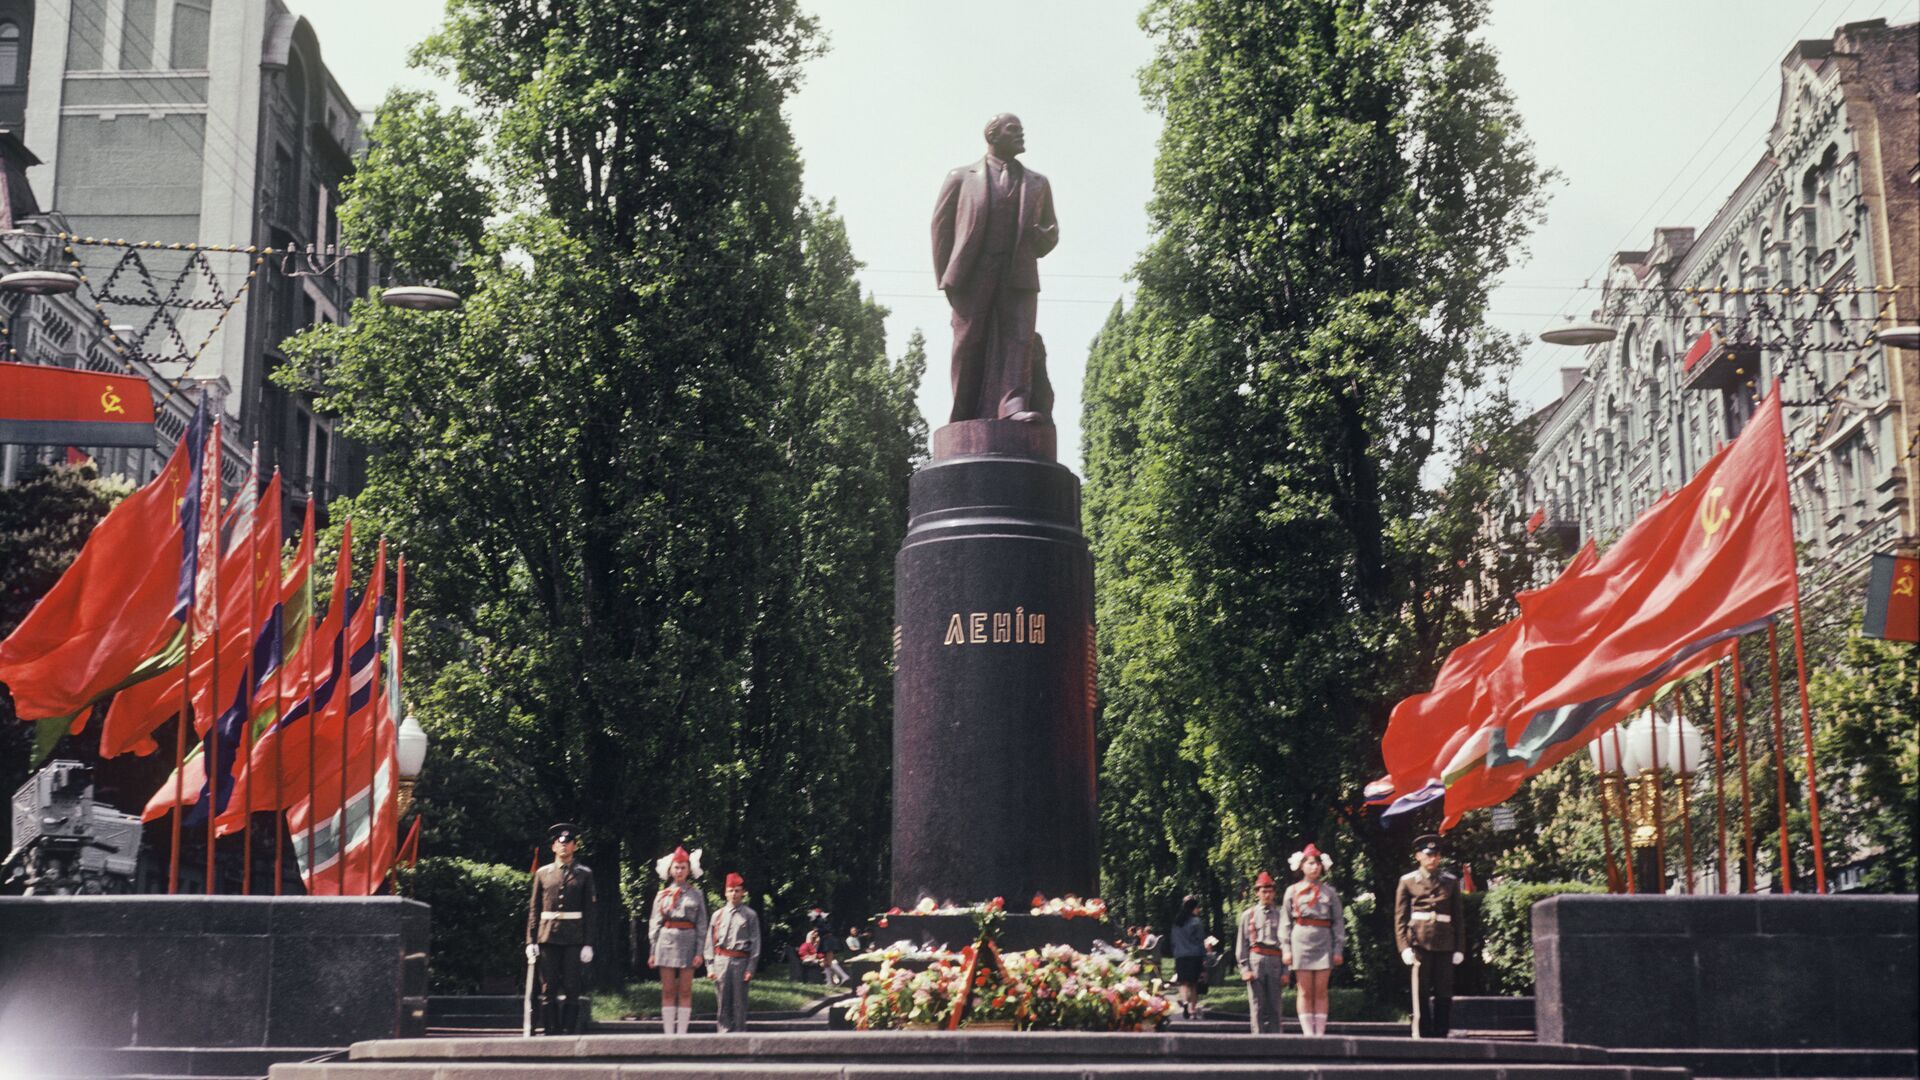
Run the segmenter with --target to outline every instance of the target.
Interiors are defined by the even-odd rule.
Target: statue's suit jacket
[[[985,219],[989,201],[987,166],[984,158],[949,172],[939,192],[932,224],[934,263],[938,287],[944,290],[966,288],[985,241]],[[1037,260],[1058,245],[1057,225],[1049,184],[1044,175],[1022,165],[1016,245],[1008,275],[1000,281],[1003,288],[1039,290]],[[1042,233],[1030,229],[1034,226],[1055,226],[1054,231]]]

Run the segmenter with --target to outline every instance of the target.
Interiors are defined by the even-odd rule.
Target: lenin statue
[[[1035,332],[1038,286],[1037,260],[1057,246],[1058,229],[1048,180],[1016,159],[1025,149],[1023,126],[1017,116],[1001,113],[986,125],[987,154],[983,159],[950,171],[941,187],[932,221],[932,244],[937,281],[952,306],[953,349],[951,375],[954,399],[950,421],[999,420],[1051,423],[1052,392],[1045,373],[1044,350]]]

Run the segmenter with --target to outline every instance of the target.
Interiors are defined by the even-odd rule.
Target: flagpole
[[[1655,853],[1656,871],[1656,894],[1663,894],[1666,890],[1664,859],[1664,846],[1665,840],[1663,802],[1659,776],[1660,769],[1657,722],[1651,713],[1648,718],[1648,726],[1651,751],[1651,766],[1647,774],[1647,782],[1652,785],[1654,819],[1656,835]]]
[[[1804,754],[1807,773],[1807,793],[1817,892],[1824,895],[1827,891],[1813,737],[1811,728],[1810,705],[1803,634],[1803,614],[1796,580],[1793,605],[1794,627],[1794,641]]]
[[[1599,790],[1607,883],[1609,893],[1619,893],[1620,876],[1616,864],[1614,848],[1612,842],[1612,816],[1608,791],[1608,775],[1602,770],[1596,770]]]
[[[1714,724],[1714,773],[1717,853],[1717,881],[1719,893],[1726,894],[1728,890],[1727,840],[1728,835],[1725,811],[1724,770],[1724,729],[1723,690],[1720,664],[1716,661],[1711,671],[1711,684]]]
[[[1776,767],[1778,821],[1782,893],[1792,893],[1792,868],[1789,843],[1787,791],[1782,730],[1781,688],[1776,621],[1768,621],[1768,639],[1771,697],[1773,755]]]
[[[1695,862],[1690,808],[1690,794],[1692,774],[1689,770],[1685,757],[1684,741],[1680,734],[1679,724],[1684,722],[1685,694],[1676,695],[1675,725],[1673,729],[1676,741],[1676,760],[1674,769],[1679,800],[1684,862],[1683,893],[1691,896],[1694,890]]]
[[[281,637],[276,647],[280,657],[274,672],[273,722],[276,727],[274,776],[273,815],[275,834],[275,848],[273,890],[276,897],[282,895],[283,887],[285,829],[283,811],[285,807],[284,789],[284,749],[283,708],[284,668],[287,658],[285,650],[284,629],[286,615],[284,609],[284,588],[280,565],[281,553],[277,547],[274,553],[273,577],[276,601],[281,607],[281,619],[277,631]],[[275,466],[275,478],[279,477],[279,467]]]
[[[214,895],[216,891],[216,815],[220,752],[220,725],[223,714],[220,687],[221,617],[221,590],[219,568],[224,556],[220,533],[221,516],[219,512],[223,465],[223,443],[220,419],[216,416],[212,431],[214,466],[209,480],[213,485],[214,529],[210,575],[212,636],[211,665],[209,692],[210,703],[209,732],[203,770],[207,778],[205,885],[205,895]]]
[[[260,509],[257,502],[259,495],[259,462],[257,440],[252,449],[252,491],[256,504],[249,523],[252,527],[248,538],[249,562],[248,594],[249,598],[248,646],[245,688],[241,692],[242,716],[247,766],[247,784],[243,799],[243,895],[251,895],[252,859],[252,783],[251,758],[255,740],[252,707],[253,692],[257,676],[254,638],[258,632],[259,557],[257,538]]]
[[[1732,648],[1732,671],[1735,729],[1740,775],[1742,848],[1743,858],[1741,875],[1743,892],[1752,893],[1755,881],[1754,864],[1755,850],[1753,837],[1747,737],[1744,714],[1744,670],[1740,657],[1739,639],[1735,638]]]
[[[312,884],[317,878],[314,838],[317,785],[316,781],[317,675],[314,642],[315,633],[313,583],[309,566],[309,579],[306,591],[306,632],[305,649],[307,656],[306,674],[307,738],[307,872],[303,883],[308,895],[312,895]],[[309,490],[305,524],[308,535],[314,532],[317,520],[314,505],[317,494]],[[314,559],[318,558],[317,541],[314,547]]]
[[[339,824],[336,830],[336,897],[345,895],[347,777],[350,739],[349,734],[353,643],[352,636],[352,619],[349,611],[342,611],[342,648],[335,672],[334,700],[338,703],[341,742],[339,780]],[[343,597],[351,597],[350,561],[340,569],[349,574],[349,580],[340,592]],[[350,516],[342,536],[350,536]],[[354,606],[349,602],[347,608]]]
[[[193,628],[193,614],[190,603],[185,616],[185,653],[182,661],[181,702],[175,741],[176,761],[174,773],[174,789],[168,895],[177,894],[183,841],[182,816],[184,808],[184,761],[186,749],[186,730],[191,721],[190,675],[194,641]]]

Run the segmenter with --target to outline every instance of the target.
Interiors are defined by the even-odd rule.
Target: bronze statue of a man
[[[1001,113],[985,126],[988,154],[979,161],[951,170],[941,187],[932,221],[932,244],[937,281],[952,306],[953,349],[951,374],[954,398],[950,421],[996,419],[1050,423],[1051,391],[1044,369],[1044,349],[1035,333],[1039,280],[1036,261],[1057,246],[1058,229],[1048,180],[1016,160],[1025,149],[1024,130],[1017,116]]]

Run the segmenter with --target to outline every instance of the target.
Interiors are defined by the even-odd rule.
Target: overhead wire
[[[1651,216],[1656,220],[1667,216],[1671,209],[1656,214],[1667,194],[1692,169],[1693,165],[1741,110],[1753,93],[1772,77],[1778,79],[1779,65],[1777,61],[1768,65],[1742,92],[1714,126],[1698,143],[1695,150],[1641,212],[1632,221],[1615,241],[1604,249],[1594,273],[1587,280],[1604,275],[1616,252],[1642,229]],[[1547,384],[1547,380],[1557,374],[1557,366],[1532,367],[1543,348],[1554,347],[1536,340],[1517,364],[1511,386],[1516,398],[1525,399]],[[1792,41],[1797,41],[1835,2],[1844,3],[1843,13],[1850,11],[1857,0],[1823,0],[1792,34]],[[1693,173],[1696,184],[1700,175],[1714,167],[1734,145],[1749,121],[1744,118],[1703,169]],[[1560,316],[1580,293],[1576,289],[1561,304]],[[1691,182],[1680,197],[1694,188]],[[1759,107],[1764,109],[1766,102],[1763,97]],[[1756,110],[1748,108],[1749,117]]]

